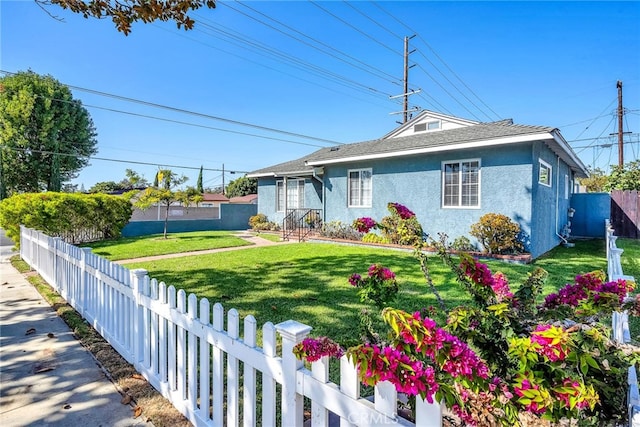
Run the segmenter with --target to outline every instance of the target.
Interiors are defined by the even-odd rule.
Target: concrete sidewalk
[[[14,269],[9,262],[10,253],[4,247],[0,259],[0,423],[3,427],[42,426],[122,427],[135,426],[153,426],[142,417],[134,420],[132,406],[120,404],[122,397],[92,355],[76,340],[68,327],[23,275]]]

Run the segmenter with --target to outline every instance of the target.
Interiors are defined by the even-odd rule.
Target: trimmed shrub
[[[347,225],[339,221],[332,221],[323,224],[319,234],[324,237],[331,238],[341,239],[352,240],[358,241],[362,239],[363,234],[355,230],[351,225]]]
[[[362,237],[362,241],[368,243],[377,243],[386,244],[390,243],[388,239],[386,237],[379,235],[375,233],[367,233]]]
[[[128,222],[131,216],[133,208],[129,200],[120,196],[101,194],[86,194],[47,192],[45,193],[25,193],[12,196],[0,202],[0,225],[6,232],[7,236],[19,246],[20,234],[20,225],[39,230],[50,236],[59,237],[71,244],[119,237],[122,229]]]
[[[520,232],[520,226],[505,215],[493,213],[489,213],[482,216],[479,221],[471,226],[470,234],[478,239],[484,250],[490,254],[499,254],[519,252],[523,251],[523,245],[518,239]]]
[[[276,231],[280,228],[276,222],[270,221],[266,215],[261,213],[257,213],[259,214],[250,217],[248,223],[252,230],[259,231]]]

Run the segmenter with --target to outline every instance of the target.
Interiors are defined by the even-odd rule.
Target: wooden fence
[[[613,190],[611,193],[611,224],[619,237],[640,238],[640,191],[629,191]]]
[[[375,387],[374,397],[362,397],[357,372],[345,356],[340,360],[339,385],[329,382],[329,366],[327,358],[314,362],[309,371],[292,353],[293,347],[307,336],[312,327],[290,320],[274,325],[269,322],[263,325],[260,339],[255,318],[251,315],[243,319],[241,331],[239,313],[232,308],[226,314],[221,303],[211,306],[209,302],[148,277],[146,270],[130,270],[95,255],[87,248],[79,248],[25,227],[21,231],[20,256],[64,297],[123,357],[196,426],[264,426],[301,427],[304,423],[304,399],[310,400],[310,418],[307,422],[312,426],[328,426],[330,416],[340,418],[340,426],[442,426],[442,406],[417,399],[415,424],[398,417],[397,394],[391,383],[381,383]]]
[[[607,272],[609,281],[614,281],[619,279],[635,281],[634,276],[624,275],[621,263],[621,256],[624,250],[617,247],[616,242],[618,238],[615,234],[614,228],[609,220],[605,220],[605,227],[607,259]],[[640,427],[640,393],[637,378],[637,374],[635,366],[630,366],[628,373],[628,380],[629,386],[628,395],[629,427]],[[620,343],[625,343],[631,340],[629,331],[628,316],[627,312],[614,312],[612,318],[613,338]]]

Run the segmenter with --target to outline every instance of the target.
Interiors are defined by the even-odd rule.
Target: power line
[[[412,33],[417,35],[418,39],[424,43],[427,47],[434,55],[447,69],[453,76],[457,78],[460,83],[477,99],[490,111],[499,119],[501,116],[498,114],[475,93],[460,77],[444,60],[426,40],[410,27],[389,12],[381,6],[376,2],[376,1],[372,1],[373,4],[383,12],[389,16]],[[462,93],[457,87],[455,88],[461,93]],[[435,64],[431,64],[436,68]],[[440,73],[444,75],[441,71]],[[454,84],[450,82],[452,85]]]
[[[78,157],[86,158],[90,160],[97,160],[115,162],[119,163],[134,164],[153,166],[161,166],[171,168],[196,170],[200,170],[200,166],[195,167],[193,166],[175,165],[155,162],[157,163],[108,158],[93,156],[84,156],[75,154],[56,152],[47,150],[43,150],[24,148],[13,147],[2,145],[0,149],[4,150],[4,149],[23,152],[32,153],[49,154],[59,156],[80,158]],[[212,168],[204,168],[203,166],[202,170],[211,171],[217,171],[222,172],[222,169]],[[225,170],[225,172],[245,173],[249,173],[248,171],[230,170]]]
[[[123,96],[109,93],[97,90],[80,87],[62,83],[66,86],[73,89],[97,95],[111,98],[152,107],[195,116],[208,119],[220,121],[227,123],[254,128],[266,131],[278,133],[296,137],[334,144],[343,144],[343,143],[335,141],[306,135],[277,129],[239,121],[220,117],[179,108]],[[0,70],[0,73],[11,75],[15,75],[16,73]]]
[[[256,61],[254,61],[248,58],[226,50],[197,39],[187,36],[182,32],[177,30],[171,31],[151,23],[150,25],[161,30],[169,33],[203,45],[207,47],[254,64],[273,71],[280,73],[284,75],[322,88],[326,90],[348,96],[363,102],[369,103],[373,105],[380,105],[382,104],[372,102],[335,89],[301,77],[297,74],[288,73],[284,71]],[[214,35],[201,29],[204,24],[194,28],[193,32],[201,32],[208,36],[215,37]],[[228,43],[237,44],[227,40]],[[351,87],[352,89],[357,90],[358,88]],[[372,95],[368,91],[367,95]],[[364,92],[361,88],[360,92]],[[234,39],[234,37],[229,38]]]
[[[268,24],[263,21],[242,12],[226,3],[222,3],[231,9],[248,17],[293,39],[310,47],[361,70],[374,75],[384,78],[389,78],[391,83],[401,86],[401,82],[394,76],[373,66],[369,63],[360,60],[351,55],[308,35],[282,22],[255,9],[240,1],[235,2],[270,20],[324,47],[328,48],[331,52],[336,52],[362,65],[361,66],[354,64],[339,57],[330,52],[319,48]],[[378,74],[373,73],[372,70],[375,70]]]
[[[347,26],[352,29],[385,48],[389,50],[395,54],[402,56],[397,50],[390,47],[381,42],[370,35],[354,26],[348,22],[319,5],[316,1],[309,0],[309,2],[326,13]]]
[[[604,112],[608,110],[617,100],[617,98],[614,98],[608,106],[597,116],[592,120],[590,124],[577,135],[576,138],[578,138],[588,130],[591,125],[593,125],[597,119],[598,118],[603,116]]]
[[[176,120],[126,111],[83,103],[82,106],[92,108],[123,114],[173,123],[189,126],[196,127],[242,135],[271,140],[322,148],[326,146],[276,138],[225,129]],[[73,101],[65,100],[56,98],[46,97],[41,95],[35,94],[36,97],[67,103],[73,103]]]

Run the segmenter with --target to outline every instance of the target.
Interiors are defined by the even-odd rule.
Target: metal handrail
[[[302,208],[300,209],[288,209],[283,221],[283,231],[282,240],[289,240],[289,237],[296,234],[299,242],[304,240],[313,230],[321,228],[322,222],[322,211],[319,209]]]

